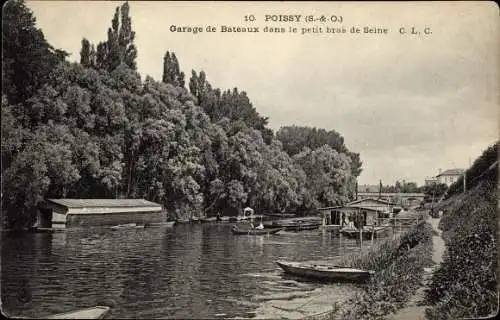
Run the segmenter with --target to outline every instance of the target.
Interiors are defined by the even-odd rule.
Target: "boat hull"
[[[387,236],[389,232],[389,228],[379,228],[381,229],[369,230],[371,229],[366,229],[361,232],[362,234],[363,239],[369,240],[372,236],[372,233],[374,238],[378,238]],[[355,239],[359,239],[360,235],[360,231],[358,230],[350,230],[352,229],[347,230],[343,229],[339,231],[342,235],[348,238]]]
[[[233,234],[238,235],[258,235],[275,234],[283,229],[284,228],[274,228],[254,229],[246,229],[232,228],[231,230]]]
[[[372,271],[361,270],[357,269],[334,267],[311,265],[306,265],[297,263],[293,263],[277,261],[276,263],[282,268],[285,273],[293,275],[317,280],[338,281],[350,281],[355,282],[368,280],[373,273]]]
[[[109,312],[111,308],[106,306],[97,306],[95,307],[82,309],[70,312],[62,313],[50,316],[45,319],[103,319],[105,315]]]
[[[312,230],[317,229],[321,226],[322,222],[321,220],[315,217],[304,217],[302,218],[296,218],[286,219],[271,221],[264,223],[265,227],[275,228],[276,227],[281,227],[285,229],[283,230],[289,231],[293,231]]]

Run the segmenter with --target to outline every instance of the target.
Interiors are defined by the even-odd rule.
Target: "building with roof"
[[[454,168],[456,169],[449,169],[439,173],[439,174],[435,176],[439,183],[441,183],[445,184],[449,186],[458,180],[460,176],[464,174],[464,169],[460,169]]]
[[[340,206],[319,208],[317,209],[322,213],[323,219],[323,225],[335,225],[342,226],[343,222],[347,222],[351,219],[358,215],[362,216],[366,226],[370,226],[378,224],[379,219],[389,217],[391,217],[395,205],[388,201],[372,198],[365,198],[360,200],[352,201],[344,206]]]
[[[147,224],[164,222],[165,218],[160,204],[141,199],[48,199],[39,207],[37,220],[37,226],[41,228],[49,228],[60,229],[74,227],[83,227],[113,225],[132,223],[143,225]]]
[[[435,184],[439,182],[437,178],[433,177],[427,177],[426,179],[425,177],[424,185],[427,186]]]

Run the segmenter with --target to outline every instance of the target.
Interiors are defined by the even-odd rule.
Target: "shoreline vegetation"
[[[498,231],[498,141],[486,150],[465,173],[466,183],[464,184],[463,177],[450,187],[444,199],[436,209],[443,211],[443,216],[440,222],[440,227],[447,250],[440,268],[434,273],[429,287],[426,294],[426,299],[430,307],[426,309],[426,315],[428,319],[484,318],[495,315],[498,311],[499,305],[499,297],[497,277],[498,263],[497,241]]]
[[[374,270],[375,274],[362,292],[357,294],[339,306],[329,315],[330,319],[377,319],[391,314],[402,308],[421,283],[425,268],[432,265],[432,227],[428,222],[422,221],[393,238],[388,239],[370,248],[359,257],[353,255],[345,259],[346,264],[353,267]]]

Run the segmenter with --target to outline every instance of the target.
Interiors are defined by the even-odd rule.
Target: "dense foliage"
[[[496,157],[492,157],[497,151],[497,144],[486,150],[468,171],[470,180],[467,186],[469,190],[464,193],[459,193],[458,188],[453,189],[455,193],[445,201],[441,203],[439,208],[444,211],[440,225],[447,248],[447,252],[439,269],[434,273],[430,287],[427,293],[427,299],[432,306],[427,311],[427,316],[431,319],[451,319],[485,317],[495,314],[498,310],[498,296],[496,271],[498,267],[498,260],[496,239],[497,231],[497,208],[497,187],[498,167]]]
[[[466,170],[465,174],[466,184],[465,189],[468,190],[476,186],[483,181],[490,181],[495,183],[497,182],[499,146],[500,142],[495,142],[486,149],[481,156],[476,159],[470,168]],[[448,199],[453,196],[461,193],[464,189],[464,175],[461,175],[456,182],[451,185],[443,198]]]
[[[147,77],[143,80],[136,70],[137,49],[127,2],[117,9],[109,27],[107,40],[99,43],[96,48],[87,39],[83,39],[79,63],[65,62],[63,51],[53,50],[36,27],[34,17],[22,0],[10,1],[4,11],[4,21],[9,21],[3,36],[5,58],[3,78],[7,85],[2,93],[2,180],[3,184],[2,207],[4,222],[11,228],[30,224],[42,199],[63,197],[86,198],[142,198],[161,203],[171,215],[186,219],[194,215],[237,214],[245,206],[254,206],[259,212],[309,210],[318,206],[339,204],[352,199],[356,178],[361,169],[358,155],[350,152],[342,143],[335,145],[325,141],[291,156],[267,126],[268,119],[259,114],[244,91],[213,88],[204,72],[193,71],[186,88],[185,77],[175,53],[167,51],[164,56],[162,82]],[[290,141],[303,138],[301,133],[287,135]],[[25,46],[31,41],[40,50],[35,52]],[[29,87],[20,85],[22,81],[34,81]],[[338,133],[337,140],[344,141]]]

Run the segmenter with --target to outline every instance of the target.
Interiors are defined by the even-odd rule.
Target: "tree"
[[[284,151],[285,150],[291,157],[299,153],[306,147],[312,149],[316,149],[321,147],[327,145],[338,152],[348,155],[351,160],[351,167],[352,173],[355,177],[360,176],[362,163],[358,154],[348,150],[344,143],[344,138],[339,133],[334,130],[328,131],[321,129],[297,126],[289,126],[281,127],[276,134],[276,137],[282,142]]]
[[[107,36],[107,40],[98,44],[96,53],[95,54],[96,59],[95,65],[110,72],[116,69],[121,64],[123,64],[134,70],[136,69],[136,65],[137,49],[134,43],[135,33],[132,29],[131,19],[129,15],[130,8],[128,2],[125,2],[121,7],[117,7],[110,28],[108,28]],[[87,56],[90,56],[91,50],[87,49],[88,44],[85,38],[82,42],[82,61],[87,61]]]
[[[86,67],[96,67],[96,54],[95,50],[94,45],[89,42],[90,41],[83,37],[82,42],[82,48],[80,54],[80,64],[81,64]]]
[[[354,198],[356,180],[351,171],[351,161],[349,157],[332,149],[330,146],[324,145],[324,146],[314,150],[305,147],[303,151],[293,157],[296,162],[301,166],[307,176],[306,187],[310,191],[313,198],[314,207],[323,206],[343,205],[345,203]]]
[[[163,73],[162,81],[165,83],[169,83],[175,86],[185,87],[185,74],[180,71],[179,63],[175,54],[175,53],[170,54],[168,50],[164,56]]]
[[[444,195],[444,194],[448,188],[449,187],[445,184],[441,183],[433,183],[424,187],[425,199],[428,201],[438,201],[440,197]]]
[[[69,55],[67,52],[53,48],[46,40],[42,31],[36,27],[36,20],[33,14],[26,6],[23,0],[12,0],[5,3],[3,11],[2,29],[2,93],[6,95],[8,102],[13,105],[24,101],[30,97],[46,82],[49,75],[52,70]]]

